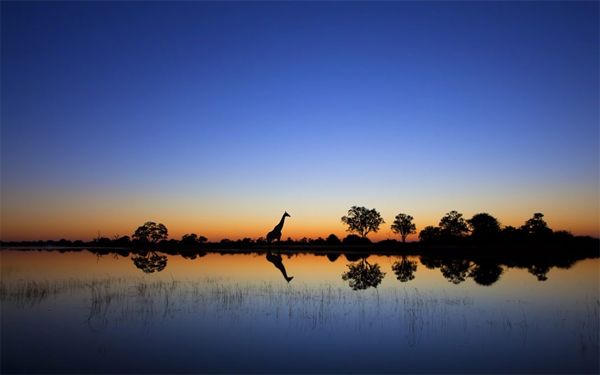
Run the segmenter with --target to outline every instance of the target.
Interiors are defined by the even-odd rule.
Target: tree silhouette
[[[412,216],[403,213],[399,213],[395,218],[394,222],[391,226],[391,230],[395,233],[400,234],[403,244],[406,240],[406,237],[410,234],[416,233],[416,225],[412,222],[413,218]]]
[[[469,273],[471,265],[471,261],[464,259],[453,259],[444,261],[443,260],[440,270],[443,276],[447,279],[454,284],[458,284],[465,281]]]
[[[482,263],[475,264],[471,270],[469,275],[477,284],[485,286],[489,286],[493,284],[498,281],[503,271],[502,267],[498,264],[490,262],[484,262]]]
[[[548,279],[547,274],[549,272],[551,268],[548,264],[533,264],[529,266],[528,267],[528,272],[536,276],[539,282],[540,281],[545,281]]]
[[[341,221],[348,226],[347,231],[357,233],[364,238],[371,232],[377,232],[380,226],[384,221],[379,212],[374,209],[368,209],[364,207],[352,206],[347,215],[342,217]]]
[[[168,231],[166,227],[162,223],[157,224],[153,222],[149,221],[137,228],[132,237],[134,239],[144,243],[152,243],[156,244],[161,240],[167,239]]]
[[[349,281],[349,286],[354,290],[363,290],[372,287],[377,287],[383,279],[385,273],[381,271],[378,264],[371,264],[366,261],[366,257],[355,263],[351,263],[347,265],[348,271],[342,274],[342,279],[345,281]]]
[[[419,259],[422,265],[423,265],[428,269],[435,269],[441,267],[442,263],[440,259],[436,257],[429,255],[420,255]]]
[[[443,235],[454,238],[461,237],[468,232],[467,224],[464,219],[462,214],[454,210],[447,213],[439,222],[439,226]]]
[[[140,269],[145,273],[151,273],[163,271],[167,264],[167,257],[163,255],[159,255],[154,252],[150,252],[143,255],[137,255],[132,257],[132,260],[135,266]]]
[[[420,231],[419,236],[420,241],[428,243],[431,243],[439,240],[441,236],[441,232],[440,228],[431,226],[427,226],[422,230]]]
[[[415,279],[414,273],[417,269],[417,262],[408,260],[404,255],[401,260],[396,262],[392,264],[392,269],[396,275],[398,280],[401,282],[406,282]]]
[[[500,225],[497,219],[490,215],[486,213],[479,213],[474,215],[471,219],[467,220],[467,222],[471,230],[471,237],[478,241],[485,242],[493,240],[497,238],[500,232]]]
[[[371,242],[367,237],[363,237],[353,234],[349,234],[342,240],[342,244],[347,245],[363,245],[370,244]]]
[[[341,240],[334,234],[330,234],[326,239],[326,244],[331,245],[337,245],[341,244]]]
[[[198,236],[194,233],[190,233],[192,234],[184,234],[181,239],[180,244],[185,247],[192,247],[198,244]]]
[[[534,213],[533,217],[525,222],[525,223],[521,228],[525,233],[531,235],[540,237],[549,235],[553,232],[547,225],[547,224],[543,219],[544,215],[541,213]]]

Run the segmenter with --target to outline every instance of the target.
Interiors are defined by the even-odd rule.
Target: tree
[[[132,237],[136,240],[146,243],[150,242],[154,244],[158,243],[161,240],[167,239],[168,231],[166,227],[162,223],[157,224],[153,222],[149,221],[137,228]]]
[[[454,210],[447,213],[440,221],[439,226],[441,229],[442,234],[451,237],[461,237],[468,232],[467,224],[463,217],[463,215]]]
[[[341,221],[348,226],[347,232],[357,232],[361,237],[365,238],[369,232],[377,232],[380,226],[384,221],[379,212],[374,209],[369,209],[362,207],[352,206],[347,215],[342,217]]]
[[[194,233],[190,233],[192,234],[184,234],[180,242],[180,245],[186,247],[193,247],[198,244],[198,236]]]
[[[394,221],[391,226],[391,230],[395,233],[400,234],[403,244],[406,240],[406,237],[410,234],[416,233],[416,225],[412,222],[413,218],[412,216],[402,213],[401,213],[396,216]]]
[[[334,234],[330,234],[325,240],[328,245],[337,245],[341,244],[341,240]]]
[[[551,234],[552,230],[548,227],[546,222],[543,219],[544,215],[541,213],[534,213],[533,217],[525,222],[525,223],[521,228],[525,233],[536,236],[545,236]]]
[[[419,236],[420,241],[430,243],[439,240],[440,236],[441,236],[441,232],[440,228],[431,226],[427,226],[422,230],[420,231]]]
[[[476,240],[484,242],[496,239],[500,232],[500,225],[497,219],[490,215],[486,213],[479,213],[474,215],[471,219],[467,220],[469,226],[471,231],[471,237]]]

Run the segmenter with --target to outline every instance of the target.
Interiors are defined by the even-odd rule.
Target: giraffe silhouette
[[[281,231],[283,227],[284,223],[286,217],[292,217],[286,212],[284,212],[280,221],[274,228],[272,231],[267,234],[267,243],[272,243],[276,238],[279,242],[281,238]]]
[[[276,268],[280,270],[283,276],[288,283],[295,277],[291,276],[290,278],[287,274],[282,258],[280,254],[274,254],[270,252],[272,251],[268,251],[266,257],[267,260],[273,264]]]

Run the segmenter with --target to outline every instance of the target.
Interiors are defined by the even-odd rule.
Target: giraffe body
[[[275,239],[280,242],[281,237],[281,233],[285,220],[286,217],[290,217],[290,215],[286,212],[284,212],[280,221],[274,228],[272,231],[268,233],[266,239],[267,239],[267,243],[272,243]]]

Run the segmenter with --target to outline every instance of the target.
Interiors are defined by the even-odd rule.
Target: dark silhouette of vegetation
[[[417,269],[417,262],[408,260],[404,255],[401,260],[397,261],[392,264],[392,271],[396,274],[397,278],[400,282],[407,282],[415,278],[414,274]]]
[[[144,255],[137,255],[132,257],[133,264],[145,273],[149,273],[160,272],[164,270],[167,264],[167,257],[163,255],[159,255],[152,251]]]
[[[349,286],[354,290],[363,290],[372,287],[377,287],[383,279],[385,273],[381,271],[379,264],[371,264],[367,262],[366,258],[362,258],[361,260],[355,263],[351,263],[347,265],[348,271],[342,274],[342,279],[345,281],[349,281]]]
[[[471,262],[466,259],[450,259],[448,260],[444,260],[441,265],[440,270],[443,276],[451,282],[455,284],[458,284],[465,281],[466,277],[470,275]]]
[[[419,238],[421,242],[428,243],[430,244],[439,242],[441,238],[441,232],[440,228],[431,226],[427,226],[422,230],[421,230],[419,234]]]
[[[334,246],[339,245],[341,244],[341,240],[334,234],[330,234],[325,241],[327,245],[332,245]]]
[[[521,228],[522,231],[527,234],[539,238],[549,237],[552,233],[552,230],[548,227],[546,222],[543,219],[544,215],[541,213],[534,213],[533,217],[525,222],[525,223]]]
[[[182,236],[181,243],[184,244],[188,244],[193,245],[202,244],[206,242],[207,242],[207,238],[203,236],[199,236],[194,233],[190,233],[192,234],[185,234]]]
[[[502,267],[498,264],[494,263],[490,261],[485,261],[479,264],[474,264],[470,271],[470,275],[477,284],[485,286],[489,286],[493,284],[498,281],[503,272]]]
[[[469,230],[466,222],[462,216],[462,214],[457,212],[453,210],[444,215],[440,221],[439,224],[442,236],[451,239],[461,238],[467,234]]]
[[[400,234],[402,242],[405,243],[406,241],[406,237],[411,234],[416,233],[416,226],[413,222],[413,217],[409,215],[403,213],[399,213],[395,218],[395,219],[391,226],[391,230],[395,233]]]
[[[348,226],[347,232],[355,232],[365,239],[369,232],[373,232],[376,233],[379,229],[380,225],[384,223],[384,221],[379,212],[374,209],[368,209],[364,207],[352,206],[347,215],[342,217],[341,221]]]
[[[351,234],[342,239],[342,244],[345,245],[367,245],[371,244],[371,241],[366,237],[361,237],[357,235]]]
[[[489,243],[497,240],[500,233],[500,225],[497,219],[490,215],[486,213],[479,213],[474,215],[471,219],[467,220],[469,226],[471,231],[471,238],[475,241],[482,243]]]
[[[334,262],[342,252],[351,263],[371,254],[420,255],[424,266],[428,268],[442,268],[441,260],[430,256],[448,255],[452,257],[472,260],[474,268],[468,270],[468,276],[483,286],[502,274],[502,269],[479,261],[477,257],[482,256],[502,259],[498,264],[508,267],[519,267],[527,269],[541,281],[546,280],[548,271],[553,267],[568,267],[580,259],[600,257],[600,239],[584,236],[575,236],[564,230],[552,231],[543,219],[543,214],[537,212],[519,228],[508,226],[501,228],[496,218],[486,213],[478,213],[465,222],[457,211],[451,211],[440,220],[440,227],[428,226],[419,232],[420,241],[405,243],[390,239],[372,243],[366,236],[350,234],[341,241],[334,233],[325,238],[302,238],[298,240],[290,239],[270,243],[264,238],[253,239],[248,237],[236,240],[224,239],[218,242],[210,242],[203,236],[192,233],[186,234],[179,240],[167,238],[168,232],[166,226],[149,221],[137,228],[132,237],[115,235],[110,238],[100,235],[88,242],[77,240],[0,242],[1,248],[26,247],[64,252],[89,250],[100,256],[108,254],[125,257],[142,256],[137,264],[148,270],[153,268],[149,251],[158,252],[169,255],[180,255],[188,259],[200,258],[210,252],[230,253],[239,252],[255,252],[262,253],[268,248],[271,252],[312,252],[325,255]],[[456,271],[456,264],[445,264],[444,271],[454,281],[461,282],[463,273]],[[161,269],[159,259],[154,257],[155,269]],[[466,222],[472,235],[466,236],[464,226]],[[458,238],[447,233],[461,233]]]
[[[138,241],[143,244],[155,244],[162,240],[166,240],[168,236],[168,230],[164,225],[160,223],[158,224],[152,221],[148,221],[141,226],[136,229],[132,237],[134,240]]]
[[[550,265],[543,262],[537,262],[533,264],[532,264],[527,267],[529,273],[530,273],[535,276],[538,280],[539,281],[545,281],[548,279],[547,275],[551,268],[551,266]]]

